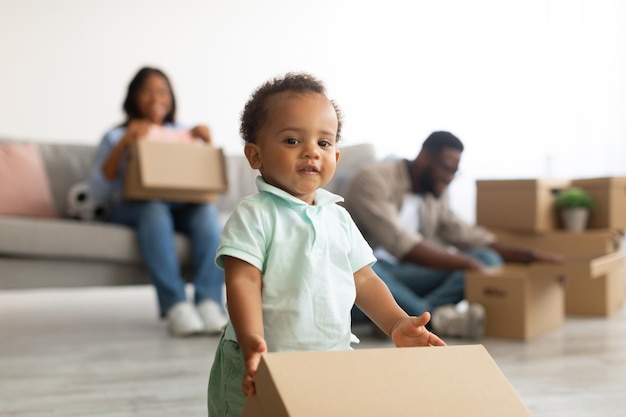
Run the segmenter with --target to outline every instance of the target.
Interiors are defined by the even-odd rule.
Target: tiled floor
[[[180,340],[168,337],[164,323],[157,320],[155,298],[151,287],[10,291],[0,292],[0,416],[40,417],[47,416],[105,416],[109,417],[146,416],[205,416],[207,379],[217,341],[217,337],[200,337]],[[626,308],[611,318],[568,318],[561,329],[530,342],[486,338],[481,340],[534,417],[621,416],[626,415]],[[392,346],[388,341],[381,341],[360,333],[363,348]],[[451,344],[467,344],[461,340],[446,340]]]

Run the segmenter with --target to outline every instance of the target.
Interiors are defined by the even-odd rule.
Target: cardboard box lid
[[[497,276],[503,279],[528,279],[552,277],[561,280],[565,283],[568,277],[577,277],[583,275],[594,278],[599,277],[611,272],[619,265],[624,263],[624,255],[621,250],[616,252],[590,259],[583,258],[579,259],[573,258],[568,260],[563,264],[534,263],[528,266],[520,264],[507,263],[501,266],[493,267],[489,268],[485,271],[467,271],[466,277],[483,276]]]
[[[495,234],[500,242],[514,246],[525,247],[532,249],[557,253],[579,260],[588,259],[613,253],[621,248],[621,244],[624,238],[624,233],[616,229],[589,229],[582,232],[575,232],[562,230],[558,230],[541,233],[527,233],[490,227],[489,231]]]
[[[535,263],[527,265],[516,263],[506,263],[499,266],[488,267],[483,271],[469,270],[466,272],[466,276],[487,276],[485,277],[494,276],[504,279],[528,279],[541,278],[539,279],[553,278],[558,279],[564,276],[565,266],[563,265],[543,263]]]
[[[143,186],[158,189],[207,191],[216,192],[225,191],[227,186],[226,173],[224,165],[224,158],[221,149],[208,145],[164,142],[143,140],[136,142],[136,154],[139,158],[140,178]]]
[[[477,188],[490,189],[500,189],[504,188],[508,189],[520,187],[531,188],[545,188],[559,190],[570,185],[570,180],[551,178],[541,178],[537,179],[495,179],[491,180],[481,179],[476,180],[476,184]]]
[[[596,178],[584,178],[576,179],[572,180],[572,185],[579,186],[585,188],[607,187],[611,188],[614,187],[618,187],[622,188],[626,191],[626,177],[600,177]]]
[[[486,350],[481,344],[460,346],[375,349],[359,349],[351,351],[270,353],[263,355],[256,377],[257,394],[247,398],[242,417],[293,417],[348,416],[371,417],[391,416],[395,417],[434,416],[454,416],[499,417],[530,416],[529,412]]]

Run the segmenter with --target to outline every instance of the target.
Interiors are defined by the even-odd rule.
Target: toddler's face
[[[334,174],[339,153],[336,147],[336,135],[338,127],[338,120],[334,106],[324,95],[315,93],[298,94],[290,92],[285,92],[271,98],[266,121],[257,134],[257,144],[247,143],[245,152],[252,168],[259,169],[265,181],[310,204],[314,204],[314,195],[316,190],[329,182]]]

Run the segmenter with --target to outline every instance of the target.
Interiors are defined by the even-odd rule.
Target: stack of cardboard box
[[[487,312],[487,335],[525,339],[532,339],[556,328],[562,324],[565,315],[585,315],[608,316],[622,309],[625,293],[624,257],[621,245],[626,227],[626,178],[607,177],[603,178],[567,180],[539,179],[517,180],[477,180],[476,222],[494,232],[502,242],[535,250],[559,253],[567,257],[565,264],[560,266],[533,264],[527,266],[507,265],[489,274],[467,273],[466,296],[470,302],[482,302]],[[595,203],[585,232],[569,232],[561,228],[554,201],[559,191],[567,186],[576,186],[585,189],[592,197]]]

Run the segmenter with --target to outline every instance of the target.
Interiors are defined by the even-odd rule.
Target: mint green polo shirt
[[[260,270],[262,275],[262,301],[264,332],[269,351],[349,350],[352,337],[350,312],[356,297],[354,272],[375,262],[371,249],[345,209],[335,203],[343,201],[342,197],[321,189],[315,193],[315,205],[310,205],[286,192],[268,184],[259,176],[256,182],[259,193],[242,199],[224,227],[216,257],[216,264],[223,268],[223,256],[227,255],[244,260]],[[237,340],[230,322],[225,330],[225,337],[230,340]]]

